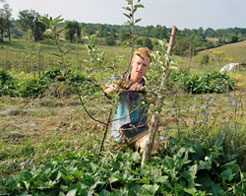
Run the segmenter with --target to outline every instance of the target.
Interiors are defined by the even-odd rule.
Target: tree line
[[[201,27],[198,29],[187,29],[179,30],[176,37],[176,42],[174,50],[174,54],[179,55],[190,55],[190,53],[194,54],[198,51],[223,45],[229,43],[241,41],[246,39],[246,28],[242,28],[234,27],[236,28],[217,29],[215,30],[211,28],[204,29]],[[25,10],[19,11],[18,18],[16,21],[12,17],[12,10],[5,0],[0,0],[0,4],[4,5],[0,9],[0,42],[4,42],[4,38],[8,38],[9,43],[11,41],[11,37],[16,38],[22,38],[27,35],[33,39],[33,41],[39,41],[44,39],[47,37],[45,25],[40,22],[41,15],[34,10]],[[80,23],[74,20],[75,21],[67,21],[59,28],[64,29],[64,38],[72,43],[77,41],[78,42],[83,43],[83,36],[95,34],[96,36],[97,44],[108,45],[110,46],[123,44],[129,40],[130,36],[130,27],[126,25],[95,24],[91,23]],[[158,44],[158,40],[169,39],[171,31],[171,29],[165,26],[157,25],[155,26],[152,25],[148,26],[135,26],[136,44],[140,46],[144,46],[152,49]]]

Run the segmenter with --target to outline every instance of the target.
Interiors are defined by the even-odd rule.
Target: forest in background
[[[177,34],[174,52],[175,55],[184,56],[189,56],[194,55],[199,51],[216,47],[231,43],[242,41],[246,39],[246,28],[233,27],[235,28],[216,29],[210,28],[204,29],[201,27],[197,29],[179,29]],[[21,38],[31,39],[34,41],[39,41],[47,38],[47,33],[45,25],[40,22],[41,15],[34,10],[23,10],[19,11],[18,17],[16,20],[12,18],[12,8],[3,0],[1,0],[4,8],[0,8],[0,43],[8,40],[10,42],[12,38],[23,39]],[[79,21],[69,21],[65,19],[65,22],[61,28],[66,29],[63,33],[64,38],[72,43],[74,42],[84,43],[84,37],[92,34],[96,35],[96,44],[101,45],[106,45],[110,46],[126,44],[131,36],[131,30],[129,25],[122,25],[100,24],[86,23]],[[136,25],[134,31],[137,46],[145,46],[152,50],[158,45],[158,40],[169,39],[171,30],[171,27],[168,27],[160,25],[140,26]]]

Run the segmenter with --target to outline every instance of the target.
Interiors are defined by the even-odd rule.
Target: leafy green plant
[[[211,73],[199,74],[190,74],[186,71],[182,70],[179,71],[174,73],[171,77],[171,82],[177,83],[176,82],[180,83],[183,87],[184,91],[194,93],[192,94],[211,93],[224,93],[224,92],[232,90],[234,86],[234,82],[226,73],[222,73],[215,71],[209,72]]]
[[[7,95],[12,96],[16,96],[15,79],[15,78],[8,73],[9,72],[3,71],[0,70],[0,96],[4,96]]]
[[[186,139],[180,141],[170,138],[170,145],[167,152],[164,157],[153,157],[145,167],[140,169],[141,155],[137,152],[128,153],[130,152],[106,153],[100,156],[94,154],[80,153],[82,154],[71,153],[57,157],[44,164],[22,171],[19,176],[12,177],[8,177],[0,179],[0,194],[11,195],[31,194],[46,195],[52,194],[61,195],[65,195],[69,193],[75,195],[101,195],[105,194],[122,195],[188,195],[200,196],[213,195],[221,196],[226,194],[230,195],[245,194],[245,174],[241,172],[233,154],[226,153],[225,142],[226,134],[223,134],[211,145],[203,143],[199,143]]]
[[[27,79],[19,81],[17,85],[17,87],[18,91],[17,91],[19,96],[24,97],[32,97],[34,98],[44,93],[46,89],[48,89],[49,84],[45,81],[41,80],[37,78],[30,78],[32,79]]]
[[[62,74],[62,70],[58,68],[54,68],[50,70],[42,73],[40,78],[26,77],[16,78],[12,76],[7,72],[3,71],[0,72],[0,96],[6,95],[11,96],[30,97],[35,98],[39,96],[44,94],[52,85],[56,85],[60,88],[60,82],[64,82],[64,77]],[[72,70],[68,70],[65,76],[67,79],[68,91],[75,94],[80,93],[90,95],[102,89],[99,86],[93,82],[94,80],[87,77],[82,73],[73,71]],[[57,95],[54,92],[53,95]]]

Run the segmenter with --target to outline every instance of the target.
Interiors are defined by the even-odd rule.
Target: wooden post
[[[157,131],[158,131],[160,119],[160,115],[164,98],[164,89],[167,85],[167,82],[170,74],[169,73],[169,61],[167,58],[166,63],[166,72],[165,77],[163,77],[162,81],[159,88],[158,98],[156,106],[157,110],[153,115],[152,115],[150,128],[149,133],[149,139],[145,146],[144,151],[142,156],[141,167],[144,168],[146,164],[146,163],[150,158],[151,153],[154,142],[155,136]],[[171,38],[170,36],[169,44],[167,52],[168,55],[172,55],[172,50],[174,45],[176,34],[177,29],[174,25],[172,28]]]
[[[77,67],[79,65],[78,58],[78,29],[76,29],[76,55]]]
[[[5,72],[7,70],[7,66],[8,56],[8,46],[6,46],[5,51]]]
[[[189,55],[188,68],[188,73],[190,70],[190,65],[192,58],[192,46],[190,46],[189,49]]]
[[[41,73],[40,75],[41,69],[40,56],[40,48],[38,48],[38,75],[40,79],[40,77]]]

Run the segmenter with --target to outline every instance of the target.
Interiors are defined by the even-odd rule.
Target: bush
[[[56,91],[60,89],[65,90],[62,88],[68,87],[65,89],[66,93],[71,94],[71,93],[78,94],[84,93],[88,94],[92,94],[97,91],[101,90],[99,86],[94,83],[95,79],[88,78],[82,74],[70,70],[64,75],[59,68],[55,68],[48,71],[42,73],[40,78],[26,78],[18,79],[13,77],[8,73],[4,71],[0,71],[0,96],[6,95],[11,96],[30,97],[35,98],[41,95],[53,86],[55,86],[54,91]],[[54,92],[50,93],[55,96],[58,96],[59,92]]]
[[[49,84],[47,81],[40,80],[39,78],[30,78],[32,79],[28,79],[20,81],[19,82],[17,86],[18,91],[18,95],[21,97],[30,97],[35,98],[44,93],[47,88],[48,88]]]
[[[184,70],[179,70],[181,71],[175,72],[171,75],[169,85],[173,83],[180,83],[183,87],[183,88],[186,92],[190,92],[194,94],[211,93],[223,93],[227,91],[228,90],[232,90],[234,86],[234,82],[226,73],[222,73],[215,71],[201,75],[195,74],[191,74]]]
[[[0,71],[0,96],[7,96],[5,95],[12,96],[16,96],[16,92],[15,81],[16,81],[10,74],[5,71]]]

